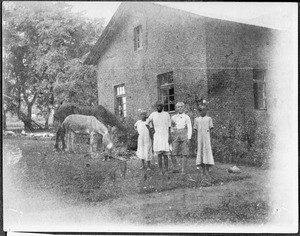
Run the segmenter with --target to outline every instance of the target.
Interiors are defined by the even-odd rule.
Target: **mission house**
[[[184,101],[192,111],[197,105],[197,101],[204,99],[208,101],[209,113],[214,119],[215,123],[219,123],[254,117],[260,123],[265,123],[270,115],[268,111],[273,98],[272,92],[269,85],[271,80],[271,56],[275,46],[276,38],[276,30],[257,26],[206,17],[152,3],[140,2],[122,2],[97,42],[87,57],[84,63],[97,66],[98,74],[98,89],[99,103],[119,116],[137,118],[139,108],[151,112],[155,110],[154,105],[157,100],[164,101],[164,110],[173,115],[177,101]]]

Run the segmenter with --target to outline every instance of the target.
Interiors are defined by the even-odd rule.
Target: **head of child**
[[[207,112],[207,107],[203,106],[200,106],[199,108],[200,116],[202,117],[206,116]]]
[[[176,109],[180,115],[181,114],[184,112],[184,103],[182,102],[178,102],[176,105]]]
[[[140,118],[142,121],[146,121],[147,117],[147,112],[143,111],[140,113]]]

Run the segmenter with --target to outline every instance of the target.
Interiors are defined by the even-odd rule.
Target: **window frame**
[[[253,95],[254,109],[257,110],[267,110],[267,101],[266,82],[266,69],[262,69],[254,68],[253,71]],[[260,73],[262,74],[262,79],[259,79],[259,76],[255,76]],[[263,106],[260,105],[263,104]],[[259,100],[261,99],[262,101]]]
[[[168,112],[169,113],[174,113],[176,109],[175,106],[175,93],[174,78],[173,74],[174,75],[173,71],[171,71],[157,75],[157,81],[158,95],[158,99],[159,101],[163,101],[164,105],[164,111]],[[171,77],[172,82],[168,81],[169,82],[167,83],[162,84],[163,81],[161,80],[165,80],[167,76],[168,79],[166,80],[169,80],[169,77]],[[164,95],[163,90],[165,90],[167,91],[167,95]],[[173,92],[174,93],[170,94],[170,90],[172,90],[173,88]],[[164,102],[165,98],[167,98],[167,103]],[[173,96],[173,100],[169,99]],[[167,105],[167,111],[165,108]],[[171,106],[173,106],[173,109],[171,109]]]
[[[125,83],[117,85],[114,86],[115,94],[115,114],[119,116],[119,117],[123,117],[123,118],[127,117],[127,101],[126,96]],[[120,111],[119,106],[119,100],[121,100],[121,105],[122,109]],[[118,91],[119,88],[123,88],[123,90]],[[125,103],[124,101],[125,98]]]
[[[137,25],[139,26],[134,27],[134,51],[137,51],[143,49],[143,36],[142,38],[143,32],[142,25]]]

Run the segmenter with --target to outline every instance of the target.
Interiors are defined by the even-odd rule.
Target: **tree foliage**
[[[21,119],[31,119],[31,111],[34,104],[44,113],[48,115],[50,110],[54,104],[58,102],[55,98],[55,86],[61,86],[61,83],[66,85],[72,83],[76,85],[63,90],[58,90],[61,98],[68,98],[70,94],[73,94],[73,100],[95,101],[95,96],[96,80],[95,69],[91,66],[82,65],[82,61],[84,57],[89,51],[100,35],[103,28],[103,20],[92,20],[85,18],[79,13],[73,13],[71,6],[63,2],[7,2],[3,8],[3,23],[4,67],[4,94],[7,96],[5,100],[6,108]],[[85,92],[83,97],[81,90]],[[92,87],[90,83],[94,83]]]
[[[59,74],[57,82],[55,84],[54,90],[58,101],[62,101],[84,105],[97,105],[97,80],[96,67],[89,65],[84,65],[81,61],[77,59],[73,59],[68,62],[65,68],[65,73]]]

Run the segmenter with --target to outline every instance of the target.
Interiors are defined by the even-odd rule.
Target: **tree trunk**
[[[24,129],[26,132],[30,131],[31,132],[35,131],[34,130],[32,126],[30,121],[26,120],[22,120],[24,124]]]
[[[34,130],[34,129],[31,122],[32,109],[32,105],[28,104],[30,105],[27,105],[27,115],[24,115],[23,113],[23,117],[20,117],[24,124],[24,127],[25,131],[29,131],[33,132]]]
[[[29,120],[31,120],[32,114],[32,105],[30,104],[31,105],[27,105],[27,117],[25,117]]]
[[[49,120],[51,113],[51,108],[49,107],[47,107],[47,112],[44,116],[45,122],[45,129],[47,129],[48,131],[49,127]]]
[[[45,118],[45,129],[48,130],[49,128],[49,116],[48,114]]]

